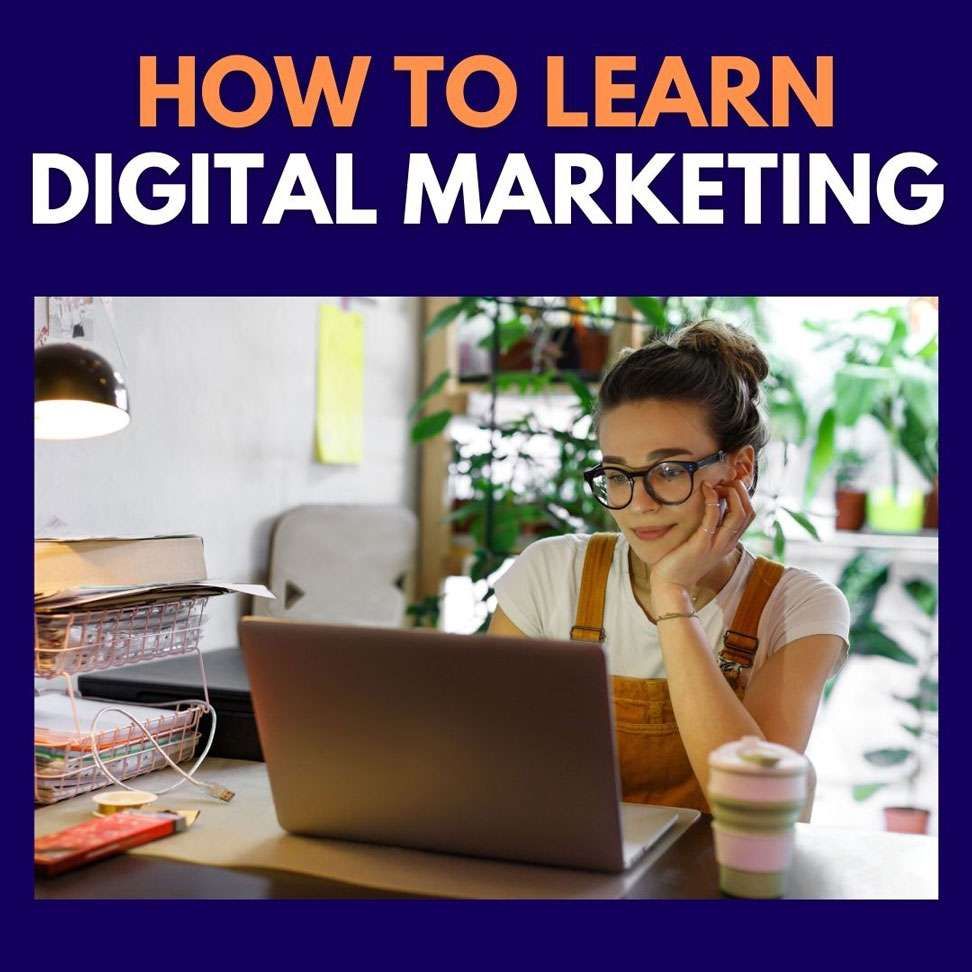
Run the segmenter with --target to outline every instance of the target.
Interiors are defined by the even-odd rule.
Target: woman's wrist
[[[689,613],[694,611],[694,605],[688,589],[681,585],[670,582],[660,582],[657,586],[653,584],[651,590],[651,600],[652,612],[656,617],[663,614],[683,612]]]

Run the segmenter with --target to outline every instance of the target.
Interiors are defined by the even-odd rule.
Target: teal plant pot
[[[867,522],[869,527],[877,531],[895,533],[918,533],[922,528],[924,513],[924,495],[921,490],[898,490],[896,495],[889,486],[870,490],[867,499]]]

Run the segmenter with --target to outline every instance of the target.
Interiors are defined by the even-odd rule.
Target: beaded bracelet
[[[656,624],[662,621],[671,619],[682,618],[697,618],[698,616],[697,612],[693,611],[688,613],[674,612],[664,614],[655,619]]]

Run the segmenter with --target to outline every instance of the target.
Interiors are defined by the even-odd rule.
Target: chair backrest
[[[268,585],[277,599],[255,600],[253,613],[298,620],[394,627],[403,624],[406,599],[402,586],[406,573],[413,567],[417,539],[416,514],[404,507],[371,505],[319,505],[300,506],[281,515],[272,534]]]

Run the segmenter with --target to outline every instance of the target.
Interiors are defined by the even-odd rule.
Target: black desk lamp
[[[121,430],[130,422],[128,393],[123,379],[105,358],[85,347],[75,343],[64,342],[45,345],[35,350],[35,439],[77,439],[105,435]]]

